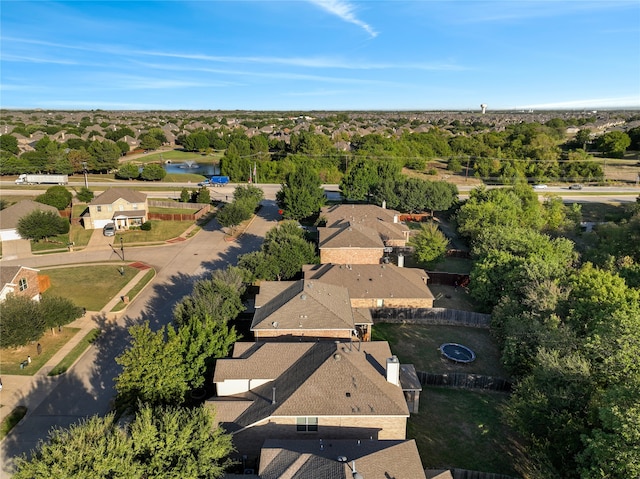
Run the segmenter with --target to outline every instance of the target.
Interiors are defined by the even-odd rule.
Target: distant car
[[[583,187],[583,185],[579,184],[573,184],[569,186],[570,191],[571,190],[581,190]]]
[[[103,228],[103,235],[106,236],[115,236],[116,232],[116,227],[114,223],[107,223]]]
[[[533,186],[534,189],[546,189],[549,187],[545,184],[538,184]]]
[[[202,187],[205,186],[210,186],[211,184],[209,180],[205,180],[198,183],[198,186]]]

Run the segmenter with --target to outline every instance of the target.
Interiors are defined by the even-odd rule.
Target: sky
[[[471,110],[514,110],[640,108],[640,0],[504,1],[377,0],[363,1],[338,0],[128,1],[0,1],[0,107],[9,109],[112,110]]]

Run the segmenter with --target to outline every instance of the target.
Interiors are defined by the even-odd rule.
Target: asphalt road
[[[88,416],[105,414],[110,410],[115,393],[114,380],[121,370],[114,360],[128,345],[128,327],[148,320],[155,330],[170,322],[173,307],[178,300],[191,293],[193,283],[197,280],[208,276],[211,271],[236,263],[238,255],[258,249],[267,231],[276,225],[277,217],[277,207],[274,201],[265,200],[261,209],[245,233],[235,242],[226,242],[218,223],[214,220],[204,227],[202,231],[187,241],[161,246],[130,248],[124,252],[128,261],[142,261],[154,267],[157,272],[156,278],[128,307],[125,315],[116,321],[98,317],[98,322],[105,332],[101,337],[66,374],[55,378],[48,378],[36,386],[49,392],[47,398],[21,421],[0,444],[1,478],[9,477],[12,458],[34,449],[40,439],[45,439],[49,430],[54,426],[66,427]],[[3,261],[2,265],[20,264],[37,268],[59,264],[82,263],[117,259],[110,249],[100,251],[42,255],[14,261]]]

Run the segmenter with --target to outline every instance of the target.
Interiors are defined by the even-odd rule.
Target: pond
[[[200,164],[195,161],[171,162],[168,161],[163,164],[163,167],[168,174],[183,174],[187,173],[194,174],[199,174],[208,177],[220,175],[219,165],[210,163]]]

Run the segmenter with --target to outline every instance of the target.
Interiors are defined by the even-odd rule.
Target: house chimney
[[[400,369],[400,364],[398,359],[395,355],[387,359],[386,364],[386,375],[387,381],[397,386],[401,385],[399,381]]]
[[[386,209],[386,200],[383,200],[382,205],[381,204],[382,209]]]
[[[403,268],[404,266],[404,257],[402,254],[398,254],[397,261],[397,265],[399,268]]]
[[[399,221],[399,216],[396,214],[394,214],[393,221],[393,223],[397,224]]]

